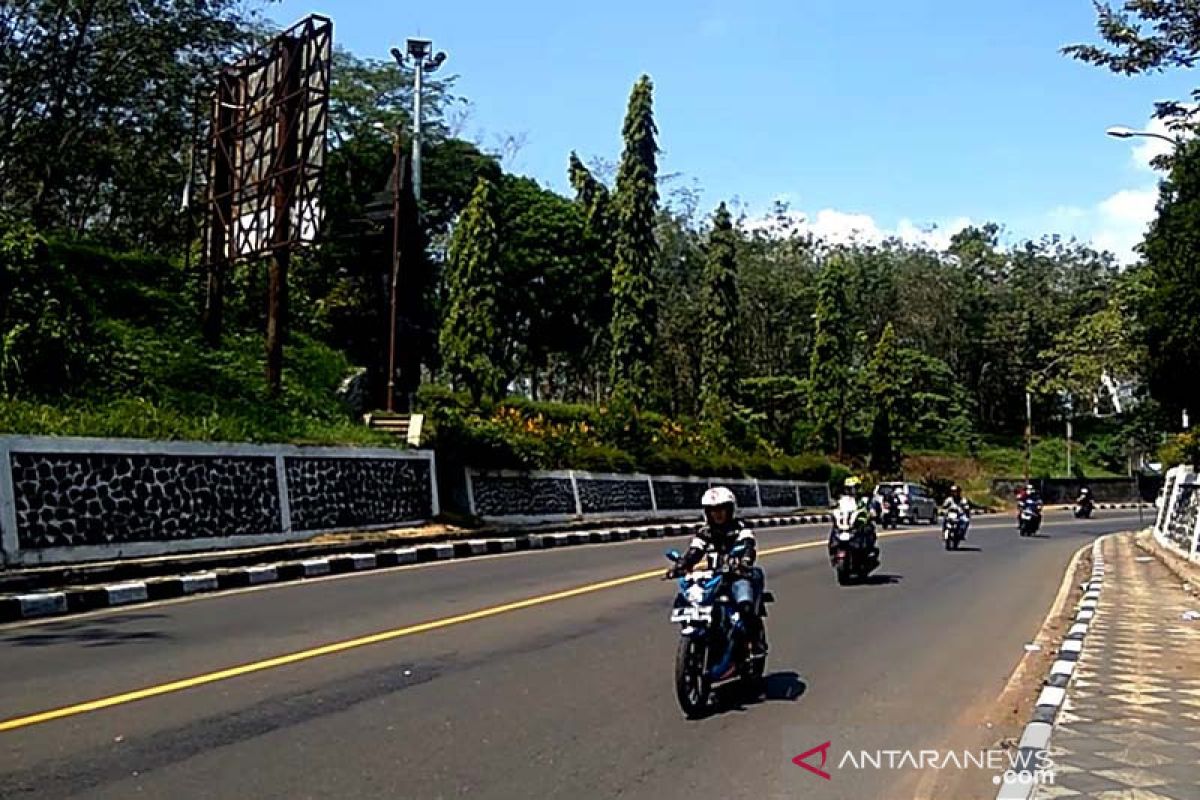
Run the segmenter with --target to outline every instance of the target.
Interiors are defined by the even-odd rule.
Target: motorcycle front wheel
[[[705,672],[705,647],[700,642],[688,637],[681,637],[677,651],[675,669],[675,680],[677,697],[682,711],[690,719],[696,719],[704,716],[708,708],[709,688]]]

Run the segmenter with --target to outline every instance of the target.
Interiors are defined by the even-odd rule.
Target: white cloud
[[[1098,250],[1112,252],[1120,264],[1130,264],[1137,260],[1134,249],[1141,241],[1149,224],[1155,217],[1158,192],[1157,187],[1120,190],[1090,207],[1059,207],[1047,212],[1043,224],[1046,230],[1089,243]]]
[[[1019,238],[1036,238],[1047,232],[1075,238],[1099,250],[1112,252],[1119,263],[1128,265],[1138,260],[1134,248],[1142,241],[1149,225],[1155,217],[1158,194],[1157,182],[1163,176],[1150,164],[1153,158],[1171,151],[1171,142],[1149,137],[1129,139],[1129,157],[1137,169],[1138,176],[1131,187],[1118,190],[1099,200],[1084,204],[1059,206],[1040,214],[1036,213],[1015,231]],[[955,233],[973,223],[967,216],[947,219],[937,224],[918,224],[909,219],[901,219],[893,229],[884,228],[869,214],[825,208],[812,215],[790,209],[780,216],[768,213],[750,217],[744,224],[748,229],[783,235],[790,232],[807,233],[833,243],[877,243],[893,237],[908,243],[944,250]],[[1152,118],[1142,130],[1167,136],[1181,135],[1162,120]],[[786,204],[794,198],[789,194],[781,194],[775,200]]]
[[[879,243],[890,238],[897,238],[908,244],[928,246],[937,249],[945,249],[953,235],[971,224],[971,219],[960,217],[941,223],[919,224],[909,219],[901,219],[894,229],[884,228],[869,214],[826,208],[811,216],[803,212],[790,210],[779,216],[768,214],[750,218],[744,223],[746,228],[777,234],[793,232],[812,235],[827,242],[844,244],[855,243]]]
[[[1173,146],[1170,142],[1154,137],[1138,137],[1132,147],[1132,158],[1135,165],[1141,170],[1158,174],[1151,163],[1153,159],[1159,156],[1169,154]],[[1158,118],[1152,118],[1142,130],[1164,136],[1173,137],[1177,134],[1169,128],[1167,122]]]
[[[1088,242],[1097,249],[1111,251],[1121,264],[1130,264],[1138,260],[1134,248],[1142,241],[1149,225],[1155,217],[1158,194],[1157,183],[1162,174],[1150,164],[1155,157],[1169,153],[1172,147],[1170,142],[1151,137],[1139,137],[1130,141],[1129,157],[1142,176],[1135,186],[1119,190],[1092,205],[1059,207],[1047,212],[1042,223],[1047,230]],[[1152,117],[1142,130],[1166,136],[1181,135],[1162,120]]]

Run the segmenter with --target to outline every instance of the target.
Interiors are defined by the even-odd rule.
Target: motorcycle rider
[[[1089,507],[1093,505],[1093,499],[1091,495],[1089,487],[1082,487],[1076,501],[1076,505],[1083,507]]]
[[[962,536],[965,540],[971,521],[970,506],[969,502],[964,499],[962,495],[961,487],[956,484],[951,486],[949,494],[945,500],[942,507],[943,513],[954,511],[958,511],[963,521]]]
[[[1031,504],[1036,507],[1036,511],[1040,514],[1043,509],[1043,502],[1036,488],[1031,482],[1024,487],[1024,491],[1020,497],[1020,502],[1022,505]]]
[[[838,505],[842,505],[843,501],[852,502],[859,511],[865,513],[867,522],[865,528],[867,542],[873,558],[878,558],[877,535],[869,502],[860,492],[862,482],[857,476],[850,476],[843,482],[843,489]],[[837,530],[836,525],[831,528],[829,547],[832,552],[835,547],[837,540]]]
[[[736,497],[727,487],[712,487],[705,492],[701,501],[706,523],[692,539],[687,550],[667,572],[667,578],[677,578],[691,570],[706,557],[727,558],[738,544],[745,546],[738,559],[736,579],[732,582],[731,593],[745,627],[752,652],[756,655],[766,655],[767,644],[759,614],[760,602],[765,585],[765,573],[756,565],[757,545],[755,534],[736,518]]]

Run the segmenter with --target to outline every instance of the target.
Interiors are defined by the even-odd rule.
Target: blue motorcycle
[[[685,715],[691,719],[703,717],[711,707],[714,687],[737,678],[749,695],[758,696],[763,690],[766,656],[753,656],[745,626],[732,599],[731,588],[733,581],[742,576],[736,566],[740,557],[740,548],[736,547],[726,558],[710,557],[707,570],[698,567],[678,579],[679,590],[671,610],[670,621],[681,626],[675,666],[675,682],[678,701]],[[762,591],[758,611],[765,635],[766,603],[775,601],[770,592]],[[666,554],[669,560],[677,563],[682,556],[673,549]]]

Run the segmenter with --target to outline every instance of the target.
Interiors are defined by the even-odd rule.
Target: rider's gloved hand
[[[675,579],[681,576],[684,571],[680,566],[676,564],[668,568],[664,576],[665,579]]]

